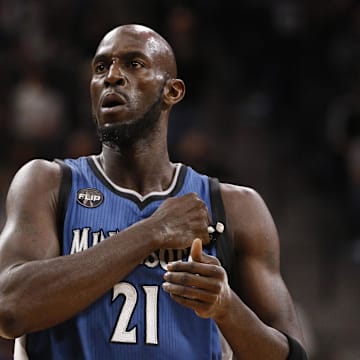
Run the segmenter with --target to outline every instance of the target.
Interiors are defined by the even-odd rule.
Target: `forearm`
[[[260,360],[264,359],[271,360],[285,360],[288,355],[288,343],[286,337],[280,332],[275,329],[270,327],[263,323],[253,311],[245,305],[237,295],[232,290],[227,309],[232,309],[215,319],[220,330],[232,349],[237,360]]]
[[[154,243],[148,240],[143,229],[133,227],[107,239],[94,247],[80,253],[43,260],[28,261],[12,267],[3,273],[0,279],[0,317],[1,321],[0,334],[7,337],[16,337],[25,333],[49,327],[66,320],[92,303],[123,278],[145,258],[153,249]]]

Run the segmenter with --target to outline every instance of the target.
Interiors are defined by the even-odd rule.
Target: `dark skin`
[[[233,290],[229,286],[226,273],[218,259],[202,252],[202,246],[209,242],[208,230],[209,217],[205,204],[194,193],[166,200],[151,217],[141,221],[87,250],[73,255],[60,256],[59,242],[56,225],[56,213],[61,174],[58,164],[42,160],[34,160],[22,167],[13,179],[7,198],[7,220],[0,239],[0,336],[14,338],[33,331],[53,326],[73,316],[96,300],[128,274],[145,258],[155,250],[163,248],[190,248],[193,261],[171,263],[164,277],[164,288],[175,301],[194,310],[201,318],[213,317],[238,359],[252,359],[285,360],[288,354],[288,344],[282,330],[302,342],[301,331],[291,298],[280,274],[279,240],[273,220],[261,197],[253,189],[221,183],[221,191],[227,216],[227,228],[237,249],[233,276],[236,280]],[[93,73],[90,87],[94,114],[99,127],[119,126],[141,120],[160,97],[161,103],[156,127],[148,135],[134,139],[133,143],[112,142],[103,144],[102,151],[98,156],[105,173],[117,185],[134,190],[141,194],[167,189],[174,175],[174,165],[170,162],[167,147],[167,126],[171,108],[183,98],[185,91],[184,82],[176,78],[176,64],[171,48],[163,38],[148,28],[135,25],[126,25],[109,32],[100,43],[93,61]],[[86,272],[79,271],[85,267],[90,270]]]

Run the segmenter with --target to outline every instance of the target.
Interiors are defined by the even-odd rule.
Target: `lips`
[[[127,102],[126,101],[125,97],[118,93],[108,93],[103,97],[101,105],[103,109],[104,108],[110,109],[119,106],[123,105]]]

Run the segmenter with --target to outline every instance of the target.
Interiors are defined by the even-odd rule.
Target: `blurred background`
[[[90,63],[98,42],[107,31],[120,24],[134,22],[148,25],[158,31],[173,45],[179,65],[179,76],[187,83],[187,93],[183,102],[174,108],[171,118],[169,138],[170,153],[173,161],[182,161],[221,180],[253,187],[263,196],[278,226],[282,250],[282,272],[298,308],[312,360],[360,360],[359,325],[360,271],[360,6],[356,0],[248,0],[234,2],[207,0],[178,1],[160,0],[52,0],[0,0],[0,229],[5,221],[5,197],[10,182],[17,169],[33,157],[50,159],[84,155],[99,151],[90,109],[89,87]],[[12,342],[0,339],[0,360],[11,359]]]

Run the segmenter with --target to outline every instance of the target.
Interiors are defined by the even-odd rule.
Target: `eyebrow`
[[[148,62],[150,62],[151,61],[149,57],[145,54],[143,52],[136,50],[132,50],[134,51],[128,51],[123,54],[122,54],[118,57],[124,57],[122,58],[128,59],[132,58],[139,57],[143,59]],[[113,56],[111,56],[105,53],[98,53],[93,59],[92,64],[94,64],[100,61],[106,61]]]
[[[92,64],[94,64],[98,62],[103,60],[104,62],[107,58],[108,57],[104,54],[99,54],[95,56],[92,61]]]

